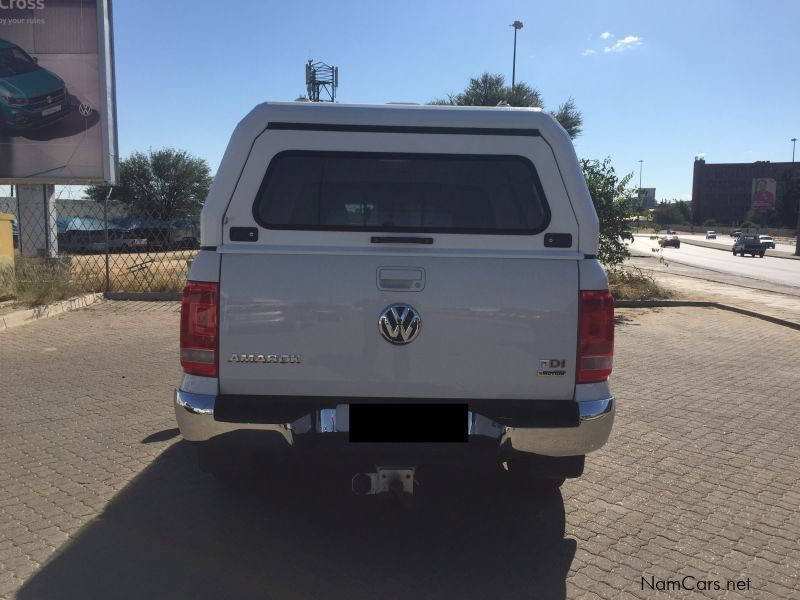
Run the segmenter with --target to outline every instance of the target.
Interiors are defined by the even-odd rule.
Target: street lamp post
[[[792,156],[792,163],[796,162],[795,161],[795,147],[797,139],[798,138],[791,138],[790,141],[792,141],[793,145]]]
[[[523,28],[523,22],[516,20],[511,25],[514,29],[514,47],[513,52],[512,75],[512,83],[511,87],[513,91],[515,84],[515,73],[516,53],[516,49],[517,31]]]
[[[640,165],[639,180],[639,188],[641,194],[642,184],[642,168],[643,160],[641,159],[638,161]]]

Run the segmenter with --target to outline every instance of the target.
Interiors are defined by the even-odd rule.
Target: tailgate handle
[[[377,285],[380,290],[393,291],[421,291],[425,286],[425,272],[423,268],[409,267],[382,267],[377,269]]]

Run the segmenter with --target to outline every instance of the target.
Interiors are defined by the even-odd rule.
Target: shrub
[[[609,289],[616,300],[641,300],[664,299],[672,297],[673,292],[659,285],[651,274],[646,273],[640,269],[635,267],[608,270]]]
[[[712,219],[708,219],[703,222],[702,225],[708,227],[712,227],[717,226],[717,224],[716,220]]]
[[[625,244],[621,241],[621,236],[633,214],[631,199],[631,191],[627,187],[632,177],[632,173],[620,178],[616,174],[609,157],[601,161],[597,160],[580,159],[582,170],[600,222],[600,241],[598,255],[599,260],[611,268],[621,264],[630,255]]]
[[[24,258],[18,257],[16,263],[16,297],[18,301],[34,306],[68,298],[75,295],[77,291],[71,280],[70,265],[68,258]]]

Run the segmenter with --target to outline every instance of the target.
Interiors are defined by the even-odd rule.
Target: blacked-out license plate
[[[464,404],[351,404],[349,408],[349,442],[381,443],[430,442],[468,442],[468,406]]]

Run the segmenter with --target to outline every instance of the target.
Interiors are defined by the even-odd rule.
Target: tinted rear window
[[[258,223],[266,228],[313,230],[536,234],[546,228],[550,215],[535,168],[529,160],[518,156],[502,156],[305,152],[284,152],[275,156],[270,164],[254,206],[254,215]]]

